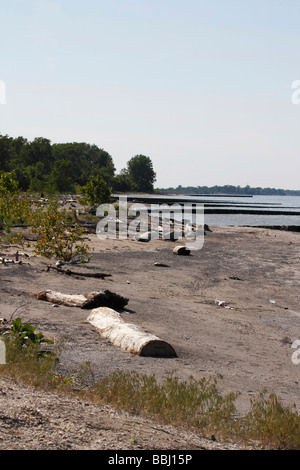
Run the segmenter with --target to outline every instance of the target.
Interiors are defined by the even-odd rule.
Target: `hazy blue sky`
[[[31,140],[40,136],[48,138],[54,143],[82,141],[97,145],[112,154],[118,173],[132,156],[141,153],[151,157],[157,176],[156,187],[235,184],[300,189],[300,104],[292,104],[292,82],[300,79],[300,0],[81,0],[0,0],[0,79],[6,83],[6,104],[0,104],[0,133],[15,137],[21,135]]]

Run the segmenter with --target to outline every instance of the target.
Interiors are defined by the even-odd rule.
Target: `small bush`
[[[32,227],[33,233],[37,235],[37,240],[35,244],[34,251],[37,254],[49,258],[53,257],[68,262],[75,258],[79,258],[80,262],[85,262],[89,261],[91,257],[90,248],[82,239],[85,229],[77,223],[69,226],[65,223],[65,211],[59,210],[57,202],[52,201],[40,217],[39,225]]]
[[[88,182],[82,189],[83,196],[82,203],[89,205],[92,212],[95,212],[98,205],[110,202],[111,196],[111,190],[108,186],[104,179],[99,175],[90,178]]]
[[[13,321],[11,329],[2,335],[2,339],[4,339],[6,347],[6,363],[2,368],[3,373],[7,373],[16,378],[20,378],[23,382],[28,382],[35,385],[47,384],[51,383],[51,375],[55,369],[58,361],[58,356],[59,348],[55,347],[51,349],[44,349],[44,343],[54,344],[52,340],[46,339],[42,333],[36,333],[36,328],[27,323],[23,324],[20,317]]]

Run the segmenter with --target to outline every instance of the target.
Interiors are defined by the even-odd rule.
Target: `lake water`
[[[197,201],[201,204],[204,204],[204,222],[209,225],[224,226],[224,225],[241,226],[245,225],[254,226],[284,226],[300,226],[300,196],[255,196],[249,197],[219,196],[174,196],[174,202],[180,200],[185,203],[186,208],[190,199],[194,202]],[[226,213],[210,213],[215,210],[230,211]],[[161,201],[165,198],[162,196],[158,196]],[[169,196],[164,197],[169,200],[173,198]],[[289,215],[282,214],[282,212],[289,212]],[[245,210],[251,213],[240,213]]]
[[[225,205],[229,208],[230,204],[235,204],[230,209],[237,212],[236,214],[232,213],[224,214],[212,214],[204,212],[205,222],[209,225],[232,225],[236,226],[245,225],[258,226],[263,225],[296,225],[300,226],[300,196],[255,196],[251,197],[236,198],[232,197],[212,198],[211,203],[216,203],[215,209],[220,207],[217,201],[221,204]],[[241,209],[251,210],[256,213],[248,214],[238,213]],[[283,211],[294,213],[294,215],[284,215],[280,213]],[[265,214],[265,210],[273,213],[271,214]],[[263,211],[263,214],[258,214],[257,211]],[[210,204],[208,208],[213,208]],[[276,212],[279,214],[272,214]],[[199,198],[199,200],[205,198]]]

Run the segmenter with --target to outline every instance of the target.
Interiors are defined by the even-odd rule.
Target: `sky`
[[[132,156],[142,154],[150,157],[157,176],[155,187],[234,185],[300,189],[300,81],[300,0],[105,0],[9,0],[0,0],[0,135],[22,136],[31,141],[37,137],[49,138],[52,143],[69,142],[84,142],[96,145],[111,154],[118,174]]]

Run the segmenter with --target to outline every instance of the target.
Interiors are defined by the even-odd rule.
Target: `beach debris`
[[[172,346],[158,337],[145,331],[137,325],[125,322],[118,311],[123,309],[128,304],[128,299],[107,290],[85,294],[66,294],[55,291],[48,290],[30,294],[38,300],[42,300],[50,302],[56,306],[61,305],[76,307],[83,309],[92,309],[87,319],[92,325],[96,327],[100,334],[114,345],[126,351],[136,355],[158,357],[177,357],[176,353]]]
[[[152,239],[159,239],[159,232],[157,231],[146,231],[148,232],[139,233],[133,237],[134,240],[142,242],[148,242]]]
[[[272,304],[275,304],[277,302],[275,300],[271,299],[268,301]]]
[[[138,234],[135,239],[138,241],[143,242],[149,242],[151,239],[151,232],[149,231],[147,232],[145,232],[141,234]]]
[[[229,276],[229,279],[241,281],[242,281],[244,280],[236,276]]]
[[[69,269],[64,270],[62,269],[58,266],[54,266],[48,265],[46,269],[47,272],[49,272],[51,268],[55,270],[61,274],[72,275],[87,277],[99,278],[103,279],[107,277],[111,277],[112,276],[111,274],[101,273],[91,273],[86,272],[84,273],[76,271],[72,271]]]
[[[228,309],[232,309],[234,308],[229,306],[227,305],[226,305],[225,301],[220,300],[216,299],[215,298],[214,302],[218,307],[222,307]]]
[[[125,322],[119,313],[110,308],[104,307],[100,307],[92,310],[87,319],[99,332],[101,336],[109,340],[114,345],[130,353],[141,356],[158,357],[177,357],[176,353],[172,346],[158,337],[146,331],[134,324]]]
[[[15,264],[19,265],[24,264],[22,261],[23,260],[19,260],[15,261],[12,259],[4,258],[0,257],[0,264],[4,264],[2,265],[7,266],[9,264]],[[25,263],[25,264],[29,264],[30,263]]]
[[[190,250],[184,246],[176,246],[173,250],[173,254],[180,255],[190,255]]]
[[[29,258],[29,255],[28,254],[24,252],[20,252],[17,250],[14,256],[15,256],[16,261],[19,261],[19,257],[24,257]]]
[[[86,294],[66,294],[56,291],[48,290],[35,293],[31,293],[32,297],[36,298],[37,300],[41,300],[56,304],[57,305],[63,305],[75,307],[78,307],[82,309],[91,309],[102,306],[109,307],[119,310],[121,310],[128,304],[128,299],[121,296],[108,290],[104,290],[97,292],[93,292]]]
[[[15,262],[14,260],[6,258],[2,258],[1,256],[0,261],[0,263],[5,265],[8,264],[14,264]]]
[[[225,302],[217,299],[214,300],[214,301],[217,306],[221,306],[224,307],[225,306]]]
[[[160,262],[156,262],[155,261],[154,266],[163,267],[171,267],[168,265]]]

